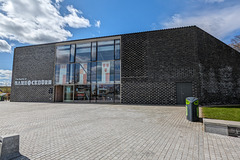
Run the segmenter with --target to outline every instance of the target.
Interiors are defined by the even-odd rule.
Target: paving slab
[[[20,152],[24,158],[33,160],[54,159],[80,159],[93,160],[100,159],[104,160],[121,159],[147,159],[151,160],[164,159],[225,159],[240,159],[240,138],[212,134],[204,132],[202,123],[198,122],[191,122],[185,119],[185,106],[153,106],[97,104],[78,104],[56,103],[26,103],[0,102],[0,135],[8,135],[14,133],[20,134]]]

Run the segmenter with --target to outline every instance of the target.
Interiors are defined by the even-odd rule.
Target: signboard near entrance
[[[52,85],[52,80],[29,80],[26,78],[16,78],[14,82],[15,85],[25,86],[29,86],[33,85],[31,86],[42,85]]]

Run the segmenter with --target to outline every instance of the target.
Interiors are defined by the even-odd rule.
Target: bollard
[[[19,157],[20,156],[22,155],[19,152],[19,135],[8,135],[6,136],[1,136],[0,139],[0,160],[7,160]]]

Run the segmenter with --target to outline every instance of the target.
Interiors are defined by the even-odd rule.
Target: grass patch
[[[205,118],[216,119],[225,120],[236,121],[240,121],[240,105],[238,106],[227,106],[211,107],[203,107],[202,112],[203,110],[203,117]]]

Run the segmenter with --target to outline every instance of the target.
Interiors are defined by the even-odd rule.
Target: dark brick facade
[[[192,95],[199,98],[201,104],[233,104],[240,103],[240,54],[236,51],[207,33],[197,27],[193,26],[180,28],[146,32],[121,35],[121,103],[128,104],[148,104],[173,105],[177,105],[177,83],[192,83]],[[43,45],[27,47],[23,47],[15,49],[13,73],[13,79],[23,77],[31,79],[37,79],[41,78],[54,80],[54,72],[55,44]],[[12,101],[28,101],[53,102],[53,95],[49,94],[48,89],[54,86],[16,86],[12,82]]]
[[[51,88],[53,89],[53,85],[14,85],[16,79],[26,78],[28,82],[28,80],[52,80],[53,83],[54,75],[54,71],[55,49],[55,44],[50,44],[48,45],[35,46],[16,48],[14,54],[14,59],[12,79],[12,83],[11,102],[19,102],[23,101],[28,102],[53,102],[54,100],[53,94],[49,93],[49,89]]]
[[[192,86],[193,96],[198,97],[200,100],[201,104],[235,104],[240,103],[240,54],[233,49],[197,27],[186,27],[182,28],[172,29],[157,31],[122,35],[122,103],[139,104],[177,104],[176,82],[191,82]]]
[[[201,99],[202,104],[240,104],[240,53],[230,47],[202,30],[198,28],[196,28],[198,43],[198,47],[199,71],[199,76],[200,80],[199,84],[200,86],[199,91]]]
[[[195,28],[181,28],[179,29],[166,30],[132,34],[122,35],[122,103],[141,104],[177,104],[176,82],[193,82],[193,95],[198,97],[197,87],[198,79],[197,48]]]

